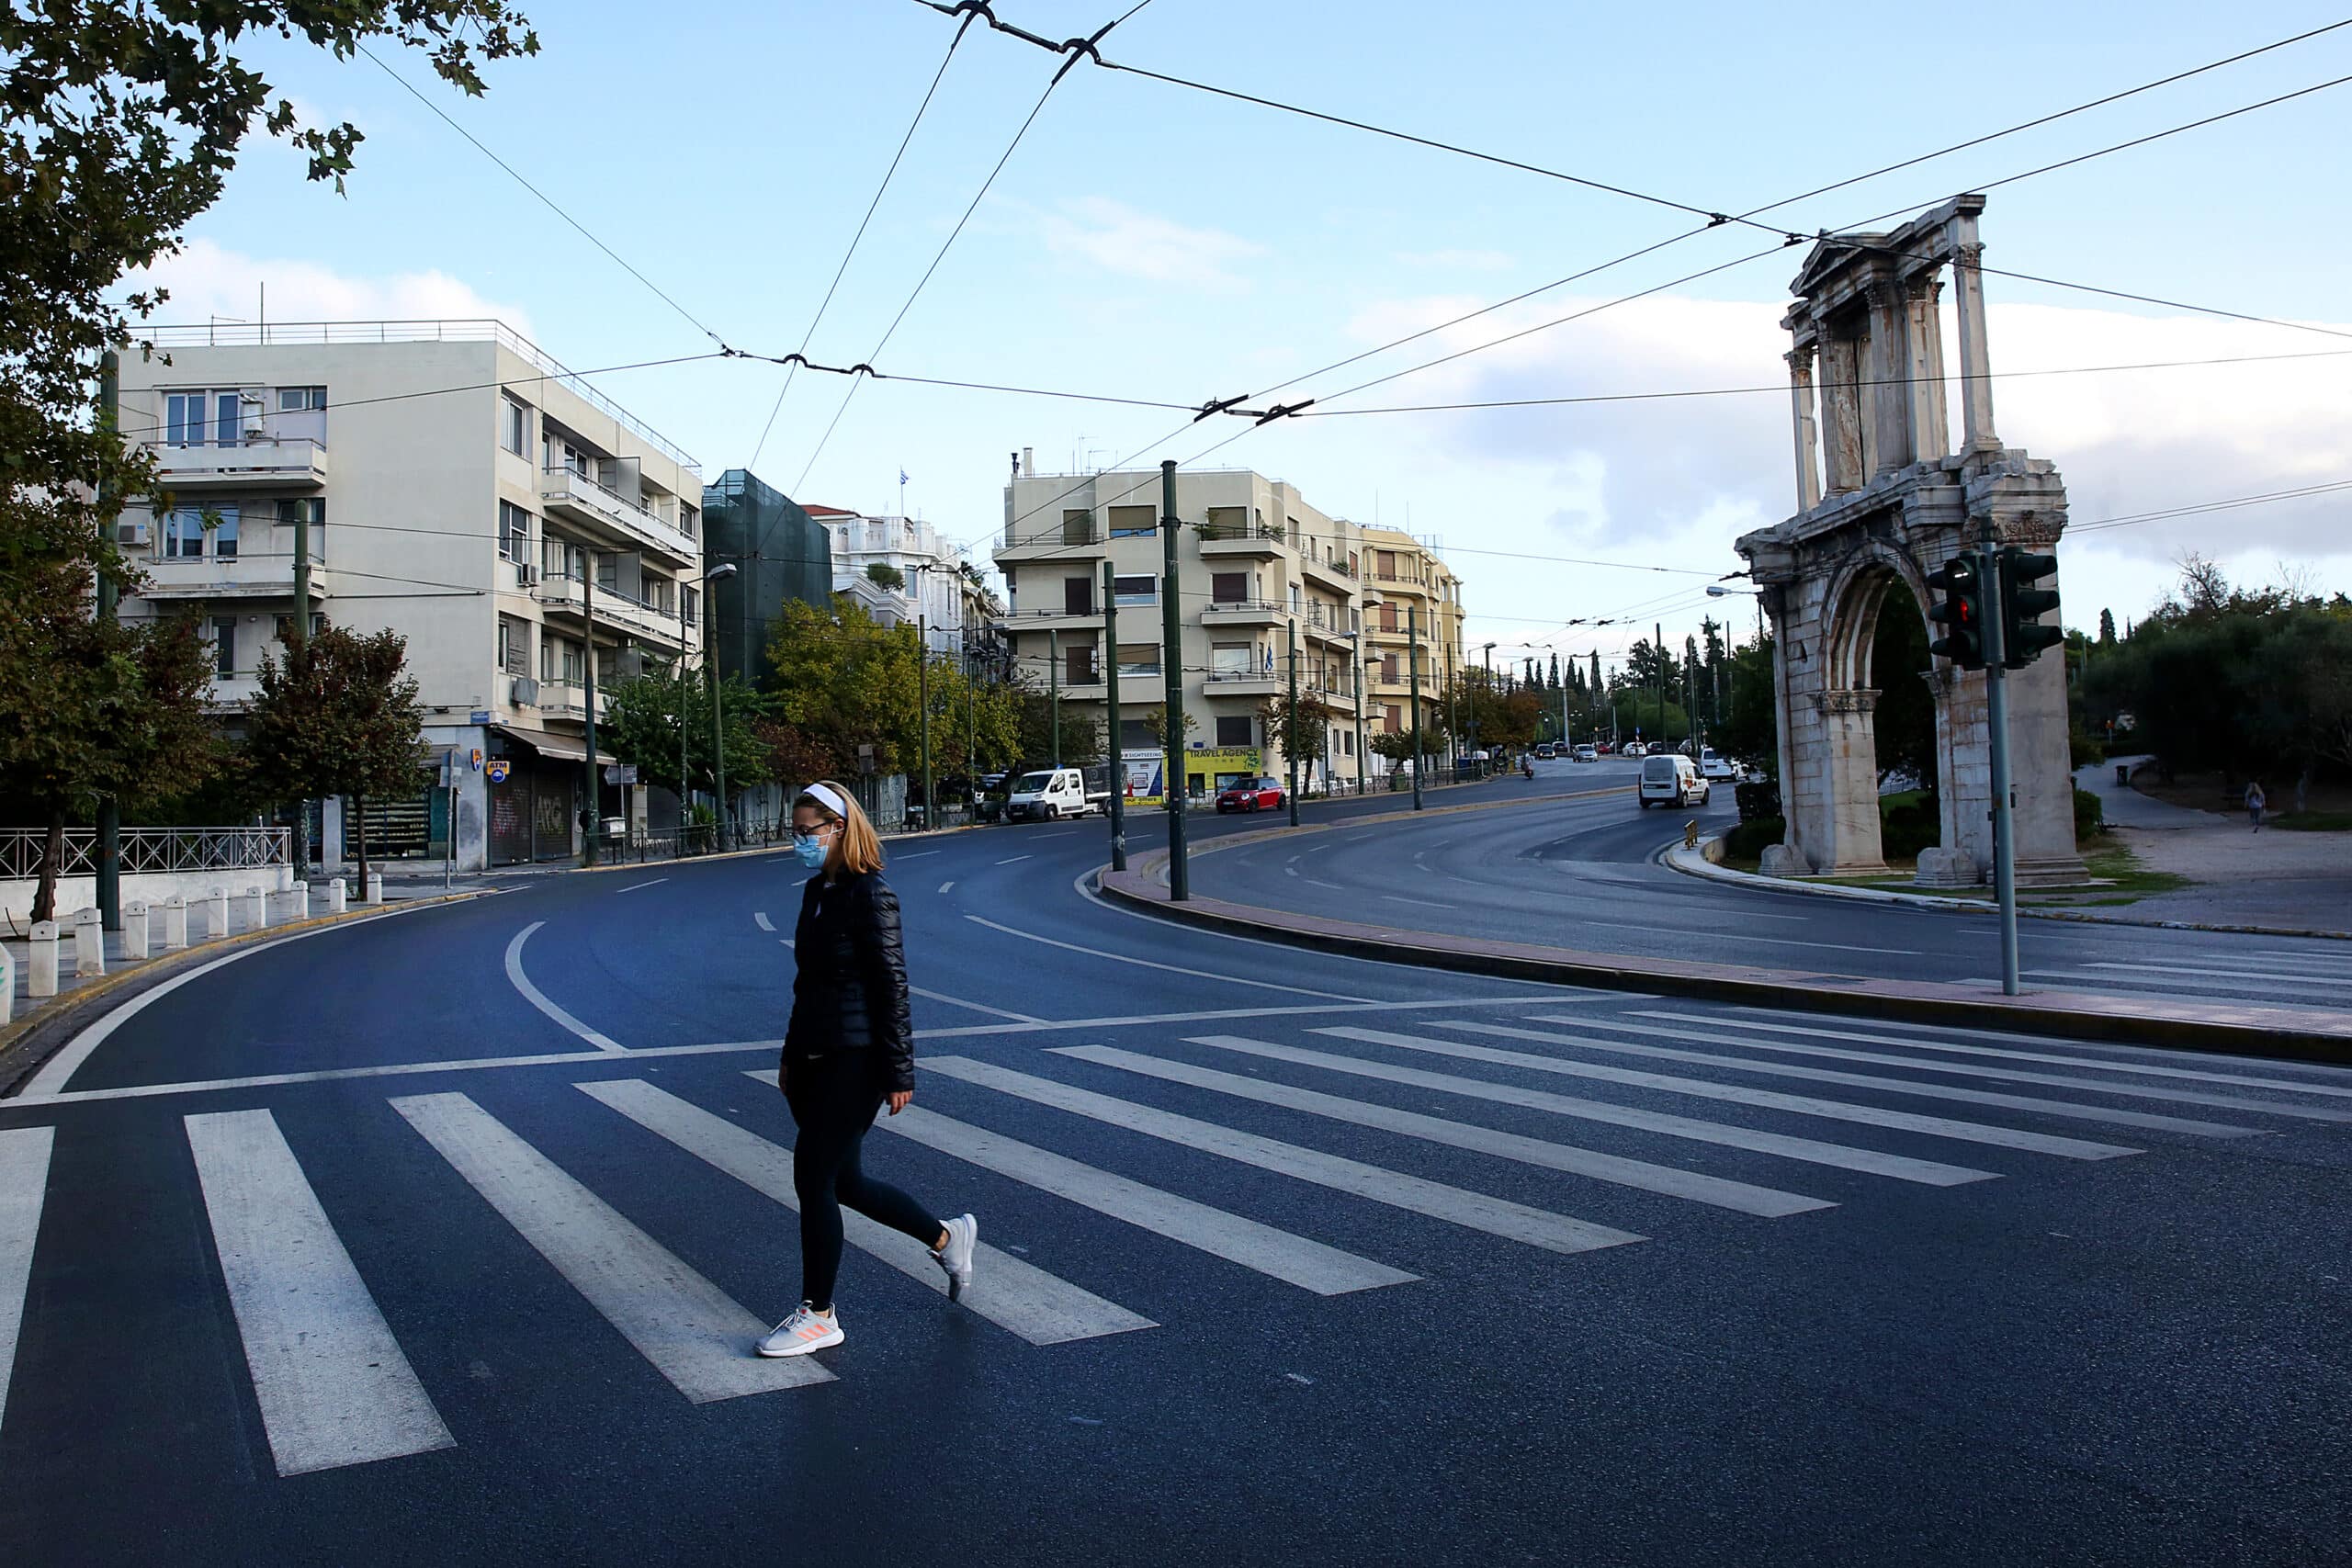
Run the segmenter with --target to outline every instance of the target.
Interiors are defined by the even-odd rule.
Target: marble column
[[[1867,362],[1869,447],[1868,472],[1871,479],[1900,470],[1914,462],[1913,430],[1909,411],[1906,304],[1901,288],[1892,276],[1874,277],[1864,288],[1870,308],[1870,350]]]
[[[1950,230],[1952,242],[1962,409],[1962,451],[1998,452],[2002,446],[1994,428],[1994,407],[1989,377],[1989,349],[1981,268],[1983,244],[1978,241],[1975,214],[1965,211],[1952,220]]]
[[[1798,513],[1811,510],[1822,498],[1819,446],[1813,370],[1815,351],[1810,344],[1783,355],[1790,367]]]
[[[1864,479],[1862,425],[1859,396],[1859,344],[1853,337],[1840,335],[1822,322],[1817,339],[1821,350],[1823,381],[1821,396],[1824,427],[1823,446],[1826,491],[1831,494],[1860,489]]]
[[[1908,412],[1915,459],[1931,461],[1949,453],[1951,443],[1943,382],[1943,361],[1939,306],[1939,282],[1934,273],[1917,274],[1905,280],[1906,317]]]
[[[1823,721],[1826,747],[1820,784],[1825,797],[1818,802],[1819,816],[1826,820],[1827,842],[1810,845],[1815,873],[1825,875],[1848,875],[1882,872],[1885,869],[1880,825],[1877,763],[1875,755],[1874,712],[1880,692],[1871,689],[1820,690],[1813,699]]]

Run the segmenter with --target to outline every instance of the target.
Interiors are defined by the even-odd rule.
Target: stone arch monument
[[[2065,525],[2065,490],[2052,463],[2003,446],[1995,432],[1977,224],[1984,197],[1964,194],[1887,233],[1824,237],[1791,286],[1797,301],[1786,315],[1796,470],[1797,513],[1736,541],[1775,628],[1774,683],[1786,841],[1766,852],[1765,870],[1781,874],[1843,875],[1883,871],[1873,713],[1884,682],[1904,673],[1871,669],[1875,634],[1893,583],[1905,583],[1923,615],[1935,598],[1926,580],[1964,547],[1987,540],[2052,549]],[[2047,655],[2008,676],[2018,885],[2060,885],[2084,877],[2074,837],[2064,659]],[[1936,658],[1924,674],[1935,701],[1941,845],[1920,854],[1917,881],[1926,886],[1969,886],[1985,880],[1993,862],[1984,678]],[[1940,306],[1946,265],[1956,293],[1962,431],[1956,446],[1950,433]]]

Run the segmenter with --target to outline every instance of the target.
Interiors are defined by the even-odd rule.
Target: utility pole
[[[1118,739],[1121,731],[1120,676],[1118,665],[1115,563],[1106,558],[1101,570],[1103,596],[1103,643],[1107,651],[1105,666],[1107,728],[1112,754],[1109,817],[1113,871],[1127,870],[1124,799],[1126,786],[1126,769]]]
[[[1657,727],[1655,739],[1660,743],[1667,739],[1666,696],[1666,679],[1665,672],[1667,659],[1662,635],[1662,624],[1654,623],[1654,680],[1657,700]]]
[[[960,670],[967,694],[967,739],[966,772],[967,794],[973,795],[973,808],[977,810],[977,786],[981,770],[977,756],[976,694],[973,672],[973,660],[970,644],[967,641],[962,646],[962,659]]]
[[[1288,705],[1285,740],[1286,771],[1289,788],[1285,791],[1289,826],[1299,826],[1298,786],[1298,705],[1296,623],[1295,617],[1285,621],[1287,662]]]
[[[1365,745],[1363,702],[1364,671],[1362,645],[1362,631],[1360,626],[1351,636],[1351,686],[1354,696],[1355,758],[1359,796],[1368,794],[1368,755]]]
[[[1163,570],[1161,591],[1167,760],[1163,787],[1168,818],[1170,896],[1174,902],[1189,899],[1189,880],[1183,742],[1182,630],[1176,506],[1176,461],[1164,459],[1161,465]]]
[[[1057,628],[1048,628],[1049,649],[1049,725],[1051,732],[1051,758],[1053,766],[1058,770],[1061,763],[1061,732],[1059,725],[1059,676],[1060,663]]]
[[[1421,739],[1417,607],[1408,606],[1408,658],[1411,709],[1410,714],[1414,755],[1412,774],[1413,809],[1418,812],[1423,809],[1423,775],[1427,761]]]
[[[119,805],[112,793],[102,795],[97,803],[96,889],[102,931],[120,931],[119,869]],[[110,435],[119,429],[119,357],[111,348],[101,354],[98,421],[102,433]],[[96,617],[103,622],[115,622],[119,614],[119,583],[103,570],[96,575]],[[100,526],[110,533],[120,501],[108,484],[98,493]],[[297,863],[297,876],[307,874],[307,863]],[[298,822],[306,822],[306,805],[298,813]],[[300,827],[296,843],[303,843]],[[109,450],[109,460],[119,455]]]
[[[586,569],[582,577],[585,653],[583,663],[585,756],[583,761],[586,782],[587,822],[584,835],[583,863],[594,868],[598,863],[597,838],[601,824],[601,793],[597,770],[595,728],[596,687],[596,653],[594,598],[596,572],[594,554],[591,550],[586,557]],[[307,604],[298,605],[297,623],[307,620]]]
[[[937,826],[930,744],[930,711],[928,704],[928,673],[927,612],[919,612],[918,626],[920,750],[923,789],[924,827],[927,830]]]
[[[1998,902],[2003,995],[2019,994],[2019,965],[2011,772],[2006,671],[2007,630],[2006,607],[1996,602],[2006,592],[1989,518],[1985,525],[1985,542],[1974,554],[1979,582],[1985,584],[1988,613],[1983,616],[1983,651],[1985,666],[1988,741],[1996,897]]]
[[[679,833],[677,853],[682,858],[685,855],[686,833],[689,817],[687,760],[690,715],[687,651],[682,647],[676,667],[679,693],[680,747]]]
[[[727,793],[725,787],[722,704],[720,671],[715,659],[707,657],[706,664],[712,700],[713,716],[712,735],[716,802],[716,818],[719,849],[724,850],[728,844],[729,827]]]
[[[1458,765],[1459,755],[1464,749],[1457,722],[1455,700],[1458,675],[1453,645],[1448,644],[1444,649],[1446,667],[1445,686],[1446,720],[1449,751]]]

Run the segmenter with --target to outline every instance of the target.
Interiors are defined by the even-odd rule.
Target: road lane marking
[[[1616,1054],[1689,1063],[1743,1072],[1880,1089],[1903,1095],[2022,1110],[2056,1117],[2206,1136],[2234,1137],[2253,1135],[2257,1128],[1967,1089],[1919,1080],[1845,1072],[1719,1054],[1687,1051],[1581,1035],[1561,1035],[1466,1023],[1461,1027],[1481,1032],[1542,1040]],[[1562,1023],[1561,1018],[1535,1017],[1531,1021]]]
[[[1907,1047],[1962,1055],[2058,1065],[2088,1071],[2134,1074],[2184,1080],[2335,1097],[2352,1097],[2352,1085],[2334,1085],[2278,1078],[2257,1077],[2125,1061],[2100,1061],[2067,1055],[1975,1045],[1919,1036],[1899,1035],[1743,1021],[1730,1027]],[[1650,1011],[1625,1015],[1698,1024],[1723,1022],[1704,1016]]]
[[[1034,857],[1029,854],[1021,854],[994,862],[997,867],[1019,863]]]
[[[773,934],[778,930],[772,922],[768,915],[763,911],[755,911],[752,917],[756,925],[762,931]]]
[[[1665,1091],[1686,1096],[2077,1159],[2105,1159],[2141,1153],[2137,1148],[1735,1085],[1351,1026],[1316,1028],[1315,1033],[1457,1058]],[[1527,1039],[1575,1043],[1568,1037],[1519,1031]],[[1476,1025],[1450,1022],[1443,1026],[1470,1029]]]
[[[1358,999],[1338,993],[1218,974],[1083,946],[1029,932],[969,913],[965,919],[1005,934],[1094,957],[1250,987],[1274,990],[1351,1003]]]
[[[797,1213],[791,1150],[639,1078],[577,1083],[574,1087],[679,1148]],[[1057,1344],[1156,1326],[1153,1322],[982,1243],[978,1247],[978,1285],[963,1300],[975,1314],[1035,1345]],[[846,1241],[944,1296],[946,1279],[925,1244],[846,1209],[842,1215]],[[773,1089],[775,1072],[759,1068],[747,1075]]]
[[[936,855],[942,852],[936,850],[927,850],[891,856],[891,859],[902,861]]]
[[[1377,896],[1386,901],[1430,908],[1445,908],[1450,907],[1431,901],[1387,894]]]
[[[1910,956],[1923,956],[1920,951],[1864,946],[1840,942],[1828,942],[1745,935],[1714,928],[1665,928],[1621,923],[1611,919],[1608,929],[1612,931],[1622,931],[1702,938],[1706,940],[1772,944],[1847,953]]]
[[[899,1116],[876,1121],[877,1128],[1247,1269],[1326,1296],[1412,1281],[1419,1277],[919,1108],[911,1107]]]
[[[941,1056],[922,1063],[929,1070],[1222,1157],[1500,1237],[1570,1255],[1647,1239],[1634,1234],[1201,1121],[961,1057]]]
[[[279,938],[241,945],[192,969],[175,975],[126,1000],[88,1026],[48,1060],[26,1086],[23,1093],[0,1104],[18,1104],[34,1096],[51,1096],[65,1092],[66,1084],[92,1053],[132,1016],[180,987],[233,963],[288,943],[338,930],[440,905],[419,904],[388,909],[356,921],[343,921],[288,933]]]
[[[997,1008],[943,992],[909,985],[910,992],[936,1001],[967,1009],[998,1018],[1028,1024],[1035,1024],[1046,1021],[1035,1016]]]
[[[833,1375],[807,1357],[767,1359],[751,1352],[768,1326],[460,1093],[395,1098],[390,1103],[505,1220],[687,1399],[698,1404],[831,1381]]]
[[[55,1129],[43,1126],[0,1131],[0,1423],[4,1423],[8,1393],[29,1286],[32,1258],[41,1218]]]
[[[950,892],[955,885],[955,881],[951,879],[942,884],[938,890],[939,894],[944,895]]]
[[[345,1249],[269,1111],[191,1114],[183,1119],[217,1253],[277,1473],[289,1476],[454,1447],[455,1443]]]
[[[2352,987],[2352,976],[2330,976],[2162,964],[2137,964],[2091,960],[2077,967],[2094,971],[2120,971],[2142,975],[2180,976],[2219,978],[2230,983],[2260,985],[2276,984],[2332,990]]]
[[[616,896],[632,892],[667,882],[671,879],[665,876],[655,878],[614,890]]]
[[[1951,1186],[1994,1179],[1991,1172],[1634,1108],[1231,1036],[1191,1036],[1192,1043],[1228,1051],[1585,1120],[1640,1129],[1697,1142],[1774,1155],[1795,1160],[1933,1186]]]
[[[387,1077],[413,1077],[614,1061],[608,1053],[582,1051],[416,1062],[144,1085],[0,1099],[0,1110],[45,1108]],[[918,1041],[1311,1016],[1528,1005],[1541,998],[1520,996],[1203,1010],[1145,1015],[1114,1015],[1069,1020],[916,1028]],[[781,1039],[632,1047],[627,1053],[633,1060],[778,1051]]]
[[[1734,1046],[1996,1081],[2080,1089],[2098,1094],[2352,1124],[2352,1111],[2338,1110],[2040,1072],[2019,1067],[2001,1067],[1770,1039],[1736,1037],[1737,1024],[1726,1024],[1707,1032],[1613,1022],[1600,1019],[1569,1019],[1530,1014],[1532,1021],[1621,1029],[1650,1037],[1684,1040],[1722,1046]]]
[[[1312,886],[1328,890],[1345,893],[1347,889],[1339,885],[1306,876],[1304,880]]]
[[[1290,1110],[1645,1191],[1761,1217],[1781,1217],[1837,1206],[1827,1201],[1364,1101],[1102,1046],[1053,1048],[1056,1054]]]
[[[521,962],[522,952],[530,936],[547,923],[537,920],[521,930],[509,943],[504,955],[504,970],[511,984],[537,1010],[567,1031],[605,1053],[622,1054],[627,1049],[607,1036],[593,1029],[550,1000],[527,978]]]

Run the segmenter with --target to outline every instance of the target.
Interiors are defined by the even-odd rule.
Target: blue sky
[[[1081,64],[1059,87],[876,364],[898,372],[1193,403],[1260,389],[1679,231],[1684,214]],[[1824,16],[1749,6],[1315,6],[1154,0],[1103,41],[1108,58],[1469,144],[1706,208],[1741,210],[2338,19],[2318,6],[1987,5]],[[778,355],[795,348],[956,26],[910,0],[635,8],[574,2],[533,12],[545,52],[492,69],[488,98],[435,100],[729,343]],[[1664,622],[1677,643],[1704,612],[1701,574],[1736,570],[1729,541],[1792,505],[1785,398],[1767,395],[1561,409],[1336,417],[1260,428],[1204,459],[1289,479],[1324,511],[1436,536],[1466,581],[1474,640],[1618,658],[1635,628],[1565,626],[1615,614]],[[165,319],[245,315],[266,281],[272,318],[502,313],[575,367],[695,353],[707,340],[364,60],[341,63],[271,39],[251,48],[307,115],[354,119],[368,135],[346,197],[305,183],[291,153],[257,147],[166,276],[177,296]],[[2343,330],[2352,85],[1992,191],[1987,265]],[[2060,465],[2078,522],[2352,477],[2352,357],[2001,381],[1996,389],[2003,437]],[[1029,446],[1048,473],[1128,457],[1180,423],[1165,412],[868,383],[801,482],[843,383],[799,377],[756,468],[799,499],[867,510],[907,507],[981,547],[1000,525],[1008,451]],[[1776,384],[1791,250],[1330,406]],[[810,351],[837,364],[865,359],[1056,67],[1043,51],[976,28],[959,50]],[[1783,209],[1773,219],[1805,232],[1915,207],[2056,160],[2352,73],[2352,28]],[[2193,547],[2256,580],[2293,565],[2326,589],[2352,588],[2345,495],[2072,536],[2062,549],[2070,622],[2142,614]],[[2351,341],[1993,279],[1996,370],[2351,349]],[[604,389],[717,471],[750,461],[783,372],[717,362],[610,376]],[[1761,235],[1719,231],[1281,396],[1317,395],[1763,248]],[[1117,12],[1055,0],[999,0],[1001,16],[1049,38],[1090,32]],[[1144,457],[1189,458],[1231,428],[1204,426]],[[1609,568],[1473,553],[1484,550],[1623,563]]]

